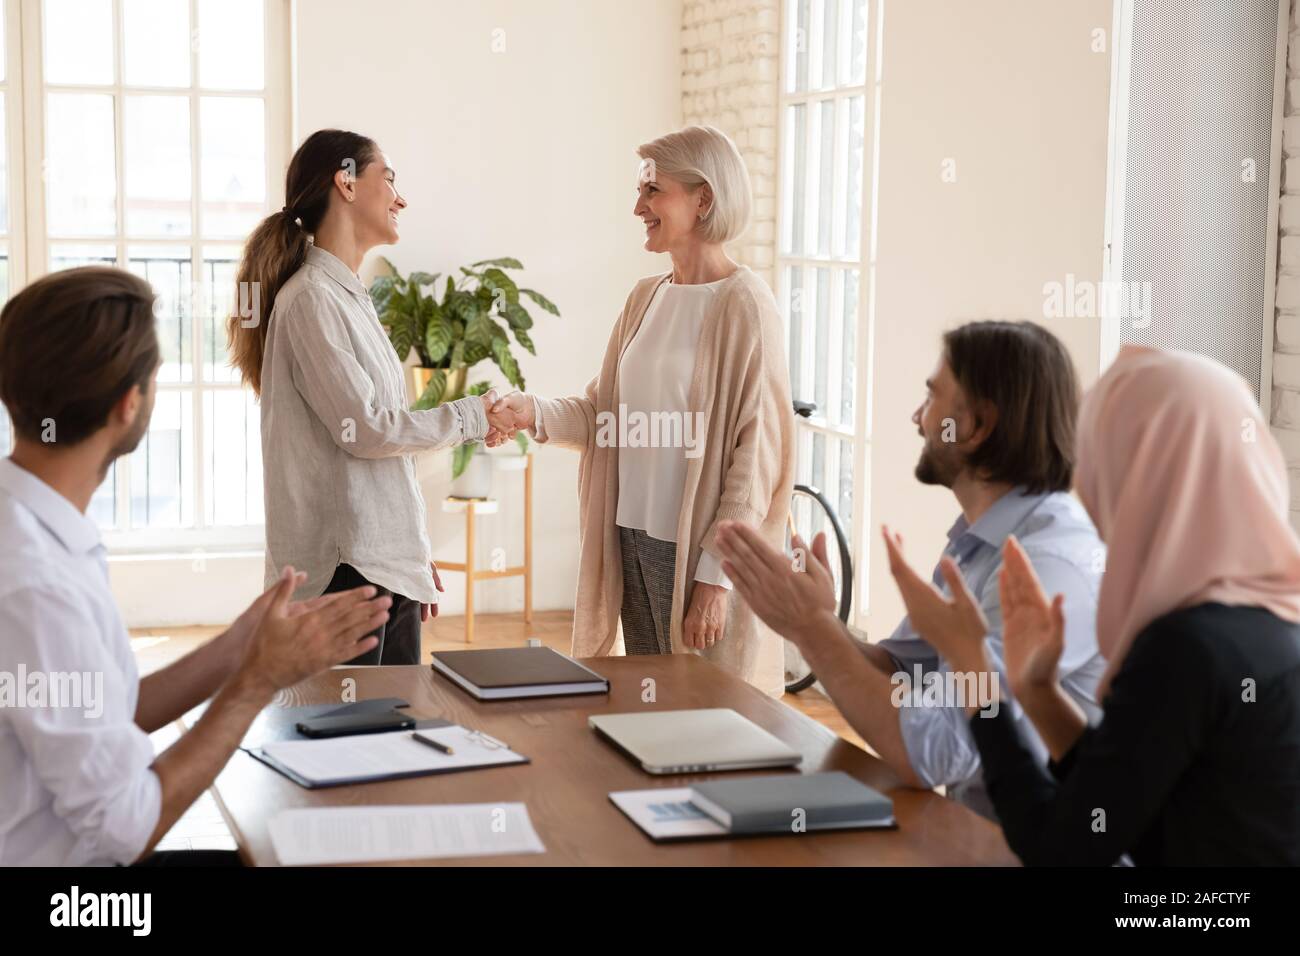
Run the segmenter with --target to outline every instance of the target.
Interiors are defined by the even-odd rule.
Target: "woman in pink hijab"
[[[1004,710],[967,706],[993,804],[1012,848],[1026,864],[1112,864],[1126,853],[1139,865],[1300,864],[1300,542],[1289,524],[1286,464],[1251,393],[1236,374],[1210,359],[1186,353],[1127,347],[1084,400],[1080,421],[1075,488],[1109,550],[1097,608],[1098,643],[1109,664],[1101,685],[1103,717],[1093,728],[1059,686],[1055,669],[1062,649],[1062,598],[1048,599],[1014,538],[1006,543],[1001,581],[1008,682],[1053,755],[1046,772],[1035,763]],[[946,598],[906,564],[898,541],[886,536],[892,571],[920,632],[960,671],[990,671],[983,649],[984,622],[954,564],[944,567],[953,599]]]

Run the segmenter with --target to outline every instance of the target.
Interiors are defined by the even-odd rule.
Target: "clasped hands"
[[[494,390],[483,395],[484,409],[489,425],[489,430],[484,440],[487,447],[496,447],[514,438],[520,429],[529,429],[535,426],[534,406],[531,397],[520,391],[514,390],[499,398]]]

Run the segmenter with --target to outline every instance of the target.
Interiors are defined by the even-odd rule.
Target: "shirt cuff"
[[[540,443],[546,443],[547,439],[540,403],[535,395],[530,395],[529,398],[532,404],[534,413],[534,426],[527,430],[530,436]]]
[[[482,440],[487,434],[489,427],[481,396],[469,396],[455,401],[449,404],[460,418],[462,429],[462,440],[466,442]]]
[[[723,570],[719,559],[707,551],[702,551],[697,566],[695,581],[724,587],[731,591],[733,585]]]

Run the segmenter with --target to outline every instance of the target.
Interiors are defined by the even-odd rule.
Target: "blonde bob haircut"
[[[724,243],[733,240],[745,231],[751,215],[751,186],[746,166],[734,142],[721,130],[705,126],[689,126],[639,146],[636,151],[643,161],[643,166],[650,165],[653,176],[667,176],[681,183],[692,192],[706,182],[710,187],[714,199],[696,226],[705,242]]]

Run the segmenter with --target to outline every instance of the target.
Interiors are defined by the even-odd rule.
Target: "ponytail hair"
[[[340,169],[348,170],[354,178],[379,155],[375,141],[354,132],[329,129],[315,132],[300,145],[291,160],[286,177],[286,206],[262,221],[247,240],[236,276],[234,307],[226,321],[232,364],[239,370],[243,382],[260,396],[262,364],[269,323],[277,293],[305,261],[309,236],[315,232],[325,217],[334,187],[334,177]]]

